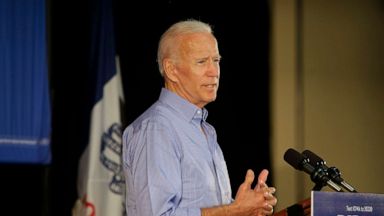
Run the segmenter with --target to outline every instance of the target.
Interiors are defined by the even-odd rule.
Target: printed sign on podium
[[[333,192],[311,191],[311,216],[384,216],[384,194],[362,193],[351,193]]]

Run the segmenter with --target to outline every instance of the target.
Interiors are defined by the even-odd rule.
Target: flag
[[[78,183],[78,198],[72,210],[72,216],[118,216],[125,215],[125,181],[121,162],[122,150],[122,132],[121,103],[123,100],[122,86],[119,65],[119,60],[116,56],[115,43],[114,37],[112,1],[108,0],[100,0],[94,10],[91,39],[91,46],[90,71],[95,77],[95,92],[94,104],[91,111],[91,115],[88,145],[82,155],[79,162]]]
[[[0,3],[0,163],[20,163],[49,164],[51,161],[51,150],[50,146],[51,140],[51,113],[49,89],[48,74],[46,34],[46,4],[45,0],[18,1],[13,0],[2,0]]]

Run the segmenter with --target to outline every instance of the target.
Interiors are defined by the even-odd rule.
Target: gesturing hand
[[[233,204],[237,210],[237,215],[252,216],[269,215],[273,213],[273,206],[276,205],[277,199],[273,195],[275,188],[266,186],[266,182],[268,175],[268,171],[264,170],[259,174],[258,178],[258,182],[254,189],[252,189],[252,184],[254,180],[255,176],[253,170],[248,170],[246,174],[245,180],[240,186],[238,190]]]

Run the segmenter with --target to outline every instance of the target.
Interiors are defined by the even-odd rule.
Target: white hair
[[[163,34],[160,39],[158,47],[157,58],[158,65],[160,73],[163,77],[164,73],[163,65],[162,63],[164,59],[170,57],[174,57],[173,49],[175,48],[175,44],[178,42],[177,39],[180,35],[204,32],[208,33],[213,34],[212,28],[209,24],[193,19],[187,20],[178,22],[169,27]]]

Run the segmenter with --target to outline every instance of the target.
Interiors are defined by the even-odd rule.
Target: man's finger
[[[269,172],[267,169],[263,169],[260,173],[258,177],[258,184],[260,183],[264,183],[268,180],[267,179]]]
[[[248,188],[251,188],[251,186],[253,182],[255,177],[254,172],[250,169],[248,170],[247,171],[244,183],[246,184]]]
[[[254,189],[256,191],[260,190],[262,188],[266,188],[268,187],[265,182],[267,181],[267,179],[269,172],[267,169],[263,169],[260,173],[258,177],[258,181],[257,184]]]

